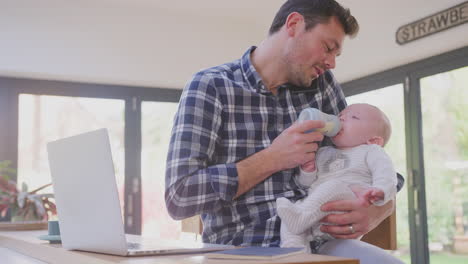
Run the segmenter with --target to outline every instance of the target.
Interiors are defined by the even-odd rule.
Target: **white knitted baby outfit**
[[[277,211],[281,221],[281,247],[308,247],[308,242],[314,239],[327,240],[332,239],[332,237],[320,231],[320,220],[332,212],[322,212],[319,207],[329,201],[352,199],[356,197],[348,186],[357,184],[364,187],[375,187],[384,191],[384,199],[373,204],[381,206],[395,197],[397,181],[396,174],[390,158],[380,146],[372,144],[373,145],[362,145],[352,148],[342,150],[332,147],[321,147],[317,153],[316,160],[316,170],[312,172],[306,172],[301,169],[299,174],[296,178],[297,183],[301,186],[308,189],[308,196],[294,203],[285,198],[277,198]]]

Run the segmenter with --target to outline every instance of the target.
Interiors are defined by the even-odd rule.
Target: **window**
[[[466,84],[468,80],[468,46],[453,51],[379,73],[343,84],[344,90],[350,96],[348,102],[368,102],[380,107],[387,113],[392,113],[390,117],[394,128],[393,119],[403,116],[395,112],[404,113],[404,128],[397,129],[404,132],[404,138],[397,137],[398,146],[390,146],[395,139],[395,131],[386,150],[390,153],[398,170],[405,167],[401,162],[403,157],[407,168],[405,189],[397,195],[397,226],[398,252],[394,252],[406,263],[467,263],[466,255],[468,248],[462,244],[468,241],[466,233],[468,204],[465,197],[467,184],[467,165],[466,136],[468,132],[466,114],[468,106],[465,102],[467,95]],[[389,89],[403,91],[403,96],[381,92]],[[405,206],[402,202],[407,199],[408,212],[402,210]],[[394,105],[386,110],[386,105]],[[372,96],[378,94],[378,99]],[[404,83],[391,86],[396,83]]]
[[[142,111],[142,152],[141,156],[142,180],[142,234],[146,236],[156,236],[161,238],[174,239],[180,238],[181,230],[181,223],[170,218],[166,209],[164,196],[165,186],[165,171],[166,159],[174,116],[178,105],[177,103],[161,102],[143,102],[141,107]]]
[[[109,132],[118,188],[122,205],[123,205],[124,177],[124,108],[125,104],[124,100],[57,96],[49,96],[26,94],[19,94],[19,101],[18,160],[17,184],[26,183],[31,190],[51,182],[46,146],[47,142],[101,128],[108,128]],[[52,192],[52,189],[46,189],[42,192]]]
[[[162,142],[167,140],[168,129],[172,128],[172,116],[180,96],[181,90],[170,89],[131,87],[26,79],[0,77],[0,124],[2,128],[0,135],[0,160],[10,160],[17,173],[15,179],[19,184],[26,183],[30,190],[51,182],[46,149],[47,142],[104,127],[108,129],[110,138],[120,200],[124,215],[126,233],[139,234],[141,231],[141,187],[140,183],[142,166],[145,175],[159,174],[158,181],[164,183],[164,174],[160,171],[166,159],[160,155],[168,149]],[[156,143],[150,135],[164,135],[156,156],[147,156],[146,153],[154,154],[148,144]],[[143,187],[146,196],[151,198],[163,193],[160,189],[145,188]],[[144,111],[144,141],[143,151],[141,145],[142,111]],[[146,104],[167,107],[169,112],[153,107],[148,108]],[[160,230],[174,230],[174,222],[171,227],[167,221],[167,225]],[[164,200],[157,200],[158,206],[165,208]],[[41,192],[53,192],[52,186]],[[2,221],[9,221],[12,215],[7,215]],[[146,161],[141,163],[141,153]],[[145,103],[142,110],[141,103],[144,99]],[[155,157],[159,163],[150,160]],[[150,122],[160,122],[158,126]],[[151,233],[151,227],[146,229]],[[151,168],[154,164],[158,168]]]
[[[390,121],[392,129],[391,137],[384,149],[391,158],[396,170],[406,178],[407,172],[405,138],[405,122],[403,84],[397,84],[387,87],[378,89],[352,96],[347,97],[348,104],[359,103],[367,103],[376,106],[386,114]],[[397,246],[398,250],[393,253],[403,260],[410,261],[410,244],[408,218],[408,201],[407,192],[408,183],[404,187],[397,195],[396,204],[397,228]]]
[[[421,103],[424,153],[424,168],[427,211],[428,238],[431,263],[468,263],[468,247],[466,243],[468,239],[468,211],[466,211],[468,204],[468,146],[468,91],[467,87],[468,79],[468,67],[458,69],[430,76],[421,79]]]

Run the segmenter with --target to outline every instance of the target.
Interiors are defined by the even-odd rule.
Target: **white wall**
[[[344,49],[342,58],[338,61],[339,65],[335,71],[336,74],[341,81],[346,81],[350,80],[426,58],[463,47],[468,46],[468,23],[419,39],[401,46],[395,42],[395,34],[398,28],[402,26],[456,5],[466,0],[393,0],[389,1],[379,0],[340,0],[342,4],[349,7],[360,23],[360,31],[357,37],[351,40],[347,39]]]
[[[257,44],[264,38],[273,17],[283,0],[238,0],[234,1],[218,0],[182,1],[154,0],[86,0],[75,1],[53,0],[0,0],[0,76],[7,76],[158,87],[182,88],[189,77],[199,69],[212,66],[238,58],[251,45]],[[402,46],[395,43],[395,32],[400,26],[462,2],[461,0],[396,0],[392,1],[376,0],[340,0],[342,4],[350,8],[361,24],[360,34],[355,39],[346,41],[343,54],[339,59],[335,73],[340,81],[350,80],[468,45],[468,23]]]

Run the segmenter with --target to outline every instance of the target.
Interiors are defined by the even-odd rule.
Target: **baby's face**
[[[366,144],[368,140],[375,136],[377,132],[377,128],[381,121],[381,116],[379,110],[372,106],[365,104],[353,104],[344,109],[339,115],[342,126],[342,128],[338,134],[332,138],[333,143],[339,148],[343,148],[354,147],[362,144]]]

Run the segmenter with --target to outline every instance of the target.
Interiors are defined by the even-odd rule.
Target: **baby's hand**
[[[373,203],[383,200],[384,200],[385,196],[384,192],[380,189],[376,188],[370,188],[370,194],[368,196],[369,201]]]
[[[377,202],[381,200],[384,200],[384,193],[381,189],[377,188],[371,187],[368,188],[357,185],[351,185],[350,187],[353,192],[354,192],[358,199],[361,199],[367,202],[369,205],[373,203]]]
[[[315,171],[316,167],[315,169],[315,160],[311,161],[305,163],[301,165],[301,169],[306,172],[311,172]]]

